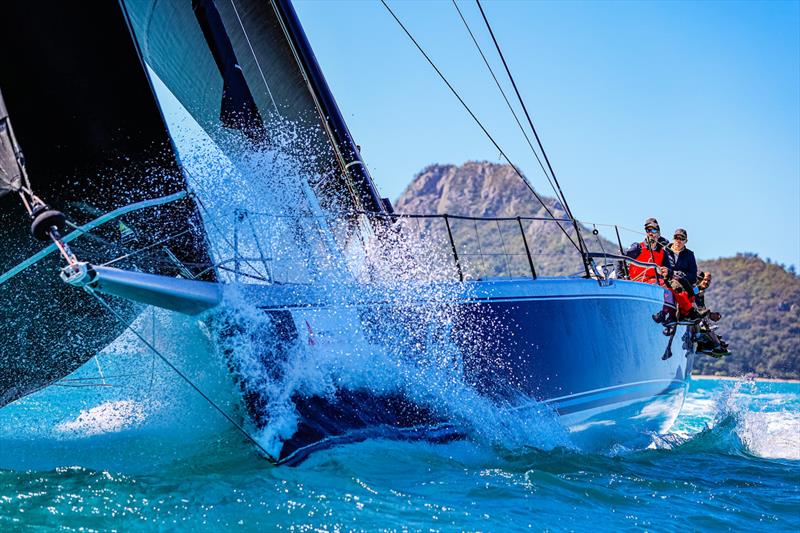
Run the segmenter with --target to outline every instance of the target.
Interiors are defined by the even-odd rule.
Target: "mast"
[[[271,0],[271,1],[299,67],[302,72],[315,103],[326,132],[330,139],[336,154],[337,159],[342,171],[353,187],[357,200],[364,211],[383,213],[387,210],[361,157],[357,146],[351,135],[340,110],[326,81],[292,4],[290,0]]]

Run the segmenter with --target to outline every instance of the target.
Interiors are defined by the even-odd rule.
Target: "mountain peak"
[[[494,163],[486,161],[469,161],[460,166],[448,164],[432,164],[423,169],[394,203],[398,213],[441,214],[488,217],[542,216],[547,213],[511,165]],[[564,211],[560,203],[549,197],[542,197],[555,216],[560,217],[564,215]]]

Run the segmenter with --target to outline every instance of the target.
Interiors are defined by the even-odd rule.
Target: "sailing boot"
[[[667,318],[667,314],[663,309],[658,312],[657,313],[652,315],[652,319],[655,323],[659,324],[663,323],[666,319]]]

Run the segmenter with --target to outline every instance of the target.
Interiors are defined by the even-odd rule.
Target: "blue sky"
[[[681,225],[689,231],[689,245],[702,259],[750,251],[783,263],[800,265],[800,2],[558,2],[485,1],[484,6],[575,215],[582,220],[639,228],[646,217],[657,216],[665,233]],[[468,160],[501,161],[500,156],[378,1],[294,1],[321,66],[382,194],[394,200],[422,168],[431,163],[462,163]],[[450,1],[424,2],[393,0],[389,3],[510,156],[542,193],[553,195]],[[458,3],[498,74],[503,72],[474,2]]]

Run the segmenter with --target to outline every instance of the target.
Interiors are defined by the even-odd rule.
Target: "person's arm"
[[[693,252],[687,249],[688,255],[688,265],[685,272],[686,278],[690,283],[694,285],[697,281],[697,274],[698,270],[697,266],[696,259]]]
[[[673,275],[675,268],[674,260],[673,256],[670,252],[670,250],[665,247],[663,257],[663,265],[666,269],[668,273],[664,276],[668,279],[671,279]]]
[[[641,251],[641,245],[639,242],[635,242],[627,249],[624,255],[632,259],[636,259],[640,255]]]

